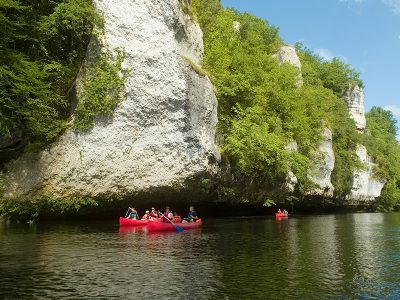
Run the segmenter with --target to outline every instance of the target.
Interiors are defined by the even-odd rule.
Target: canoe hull
[[[119,220],[120,226],[146,226],[148,224],[148,220],[134,220],[121,217],[120,218]]]
[[[283,214],[275,213],[276,218],[287,218],[288,216],[288,214]]]
[[[173,231],[176,231],[176,227],[170,223],[161,222],[153,221],[149,221],[148,225],[147,227],[149,232]],[[202,226],[202,221],[200,218],[197,222],[181,223],[176,223],[175,225],[187,230],[199,228]]]

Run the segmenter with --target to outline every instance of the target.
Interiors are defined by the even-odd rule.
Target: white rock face
[[[296,49],[292,46],[282,46],[279,50],[277,54],[273,56],[281,63],[288,63],[300,69],[301,69],[302,66],[299,58],[296,52]]]
[[[321,144],[318,149],[318,151],[315,155],[315,158],[318,162],[315,167],[310,174],[310,178],[313,182],[319,186],[319,187],[311,193],[314,194],[329,196],[333,196],[334,187],[331,182],[331,175],[335,165],[335,157],[332,145],[332,132],[326,127],[323,132],[323,140]]]
[[[288,174],[287,174],[284,186],[284,189],[289,192],[294,192],[296,186],[298,182],[298,180],[294,173],[291,171],[290,170]],[[293,141],[287,145],[286,148],[289,152],[297,152],[298,150],[298,145],[296,141]]]
[[[233,24],[233,28],[236,33],[239,33],[240,32],[240,28],[241,26],[240,22],[236,21],[234,21]]]
[[[356,154],[364,165],[366,169],[356,171],[354,175],[353,184],[353,188],[348,198],[352,200],[360,200],[364,201],[373,200],[381,195],[381,192],[386,182],[385,180],[376,177],[373,170],[375,165],[372,158],[368,156],[366,147],[362,145],[357,145]],[[364,94],[363,89],[358,86],[350,87],[346,92],[344,97],[348,105],[350,115],[356,123],[357,128],[362,134],[366,127],[366,123],[364,103]]]
[[[219,156],[215,143],[215,135],[217,120],[217,101],[209,78],[198,75],[182,59],[183,54],[199,64],[203,56],[202,32],[198,25],[182,12],[178,0],[94,0],[96,6],[105,16],[105,46],[111,50],[119,47],[125,49],[125,60],[122,67],[132,70],[127,78],[125,88],[127,99],[118,106],[111,117],[101,117],[97,119],[93,128],[87,132],[76,132],[69,130],[52,146],[38,154],[27,154],[7,166],[9,183],[5,196],[14,197],[32,192],[49,192],[57,196],[63,197],[75,194],[91,196],[106,195],[128,195],[165,187],[178,189],[184,187],[186,180],[213,173]]]
[[[315,167],[311,172],[309,176],[310,180],[319,187],[309,193],[312,195],[316,195],[333,196],[334,187],[331,182],[331,175],[334,168],[335,162],[335,157],[334,152],[332,146],[332,135],[331,131],[326,127],[323,132],[323,140],[320,145],[317,151],[314,153],[313,158],[316,163]],[[291,170],[286,176],[285,189],[289,192],[293,192],[298,182],[298,180]],[[294,152],[298,151],[298,144],[294,141],[285,146],[287,151]]]
[[[364,165],[366,169],[355,171],[354,177],[353,188],[349,197],[350,199],[355,200],[363,200],[361,201],[373,200],[381,195],[381,192],[386,182],[385,180],[377,178],[374,175],[373,169],[375,165],[372,158],[367,154],[367,149],[362,145],[358,145],[356,150],[356,154]]]
[[[301,71],[302,66],[299,58],[296,51],[295,47],[291,46],[283,46],[279,49],[278,53],[274,54],[273,56],[280,64],[287,63],[294,66],[299,69],[299,73],[297,77],[297,86],[300,87],[303,85],[303,81]]]
[[[363,89],[357,85],[354,87],[349,87],[349,88],[346,92],[344,97],[347,102],[350,115],[354,120],[356,122],[356,126],[359,131],[364,131],[366,126],[365,110],[364,105],[364,94]]]

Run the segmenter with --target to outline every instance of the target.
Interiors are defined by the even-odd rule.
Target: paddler
[[[130,212],[127,218],[130,219],[134,220],[138,220],[139,218],[138,214],[135,208],[133,208],[129,207]]]
[[[146,210],[145,214],[143,215],[142,220],[147,220],[151,219],[151,216],[149,210]]]
[[[159,218],[159,215],[153,206],[151,209],[150,216],[152,219],[156,219]]]
[[[195,212],[194,206],[190,206],[189,209],[188,217],[184,220],[187,222],[196,222],[198,220],[198,216],[196,210]]]
[[[163,215],[164,215],[164,218],[166,218],[172,222],[173,222],[173,215],[172,211],[171,211],[169,206],[166,206],[165,211]],[[169,221],[165,220],[163,221],[167,222]]]
[[[288,215],[288,210],[287,212],[285,208],[283,211],[284,216],[285,215]]]
[[[174,223],[181,223],[182,221],[182,219],[177,212],[174,212],[173,215]]]

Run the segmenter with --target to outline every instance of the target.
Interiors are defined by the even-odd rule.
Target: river
[[[137,299],[352,299],[400,299],[400,214],[361,214],[294,216],[286,220],[276,220],[272,218],[241,218],[205,220],[202,230],[160,234],[149,233],[139,228],[120,229],[116,222],[54,223],[25,224],[15,225],[0,224],[0,299],[114,299],[118,298]]]

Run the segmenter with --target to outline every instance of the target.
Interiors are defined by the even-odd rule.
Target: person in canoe
[[[181,223],[182,221],[182,219],[177,212],[174,212],[173,215],[173,219],[174,223]]]
[[[128,217],[127,217],[128,219],[137,220],[139,219],[139,216],[135,208],[133,208],[129,207],[129,212],[130,210]]]
[[[159,218],[159,214],[153,206],[151,209],[150,216],[153,220],[157,219]]]
[[[147,220],[151,219],[151,216],[149,210],[146,210],[145,214],[142,216],[142,220]]]
[[[163,213],[164,218],[164,222],[169,222],[166,220],[165,219],[171,220],[169,221],[173,222],[173,214],[169,206],[166,206],[164,214]]]
[[[283,211],[284,216],[285,215],[288,215],[288,210],[287,212],[285,208]]]
[[[277,212],[278,214],[282,214],[282,212],[280,208],[279,208]]]
[[[188,217],[186,218],[185,219],[186,222],[196,222],[198,220],[198,216],[196,210],[195,212],[194,206],[190,206],[189,209]]]

